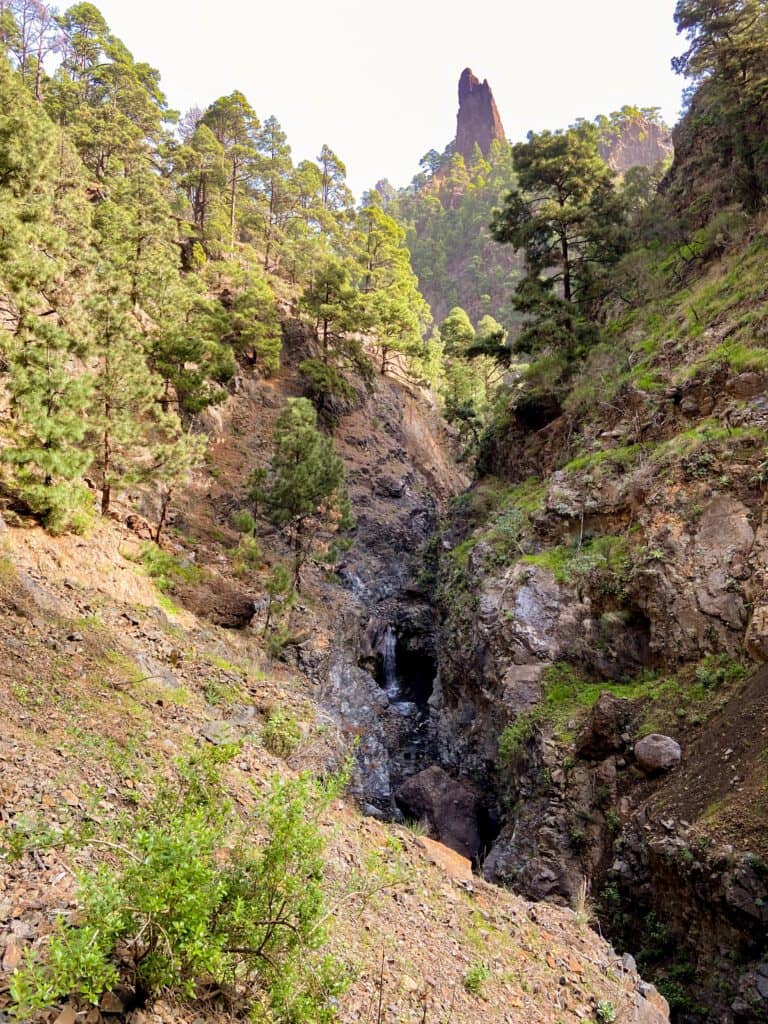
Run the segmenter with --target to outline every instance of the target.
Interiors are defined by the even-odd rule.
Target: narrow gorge
[[[454,26],[495,83],[463,69],[452,139],[455,91],[433,102],[445,83],[445,11],[327,12],[234,5],[220,82],[230,89],[240,40],[260,42],[238,71],[266,103],[284,89],[293,137],[237,88],[221,96],[204,74],[219,52],[179,1],[152,23],[156,52],[183,59],[206,103],[176,112],[160,81],[90,2],[57,11],[42,0],[0,0],[0,1024],[768,1024],[768,147],[768,1],[677,0],[673,19],[681,51],[671,62],[683,114],[670,129],[659,105],[571,111],[593,63],[603,98],[609,57],[635,58],[653,11],[629,28],[583,7],[574,21],[508,4],[473,47],[465,17]],[[417,163],[400,152],[414,119],[424,153],[408,185],[373,176]],[[554,72],[543,48],[558,39],[585,71]],[[325,115],[358,167],[316,134]],[[135,5],[106,1],[141,43]]]

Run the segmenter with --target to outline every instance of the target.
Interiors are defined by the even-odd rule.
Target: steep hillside
[[[591,352],[565,383],[534,376],[512,391],[486,442],[483,475],[455,505],[443,537],[437,591],[444,618],[435,727],[442,763],[494,790],[502,830],[484,861],[484,874],[538,897],[570,902],[586,874],[600,903],[602,925],[653,973],[681,1019],[765,1020],[762,980],[768,887],[767,678],[764,596],[765,538],[766,379],[764,256],[768,241],[763,224],[735,214],[717,220],[684,247],[632,256],[627,269],[645,288],[637,302],[608,321],[606,342]],[[664,735],[658,761],[647,761],[638,740],[651,733]]]
[[[433,414],[420,399],[389,379],[380,381],[361,408],[342,417],[337,434],[345,459],[358,526],[354,544],[336,568],[345,588],[311,567],[279,661],[267,655],[257,599],[263,569],[244,574],[237,567],[237,533],[232,526],[250,466],[264,458],[276,411],[300,386],[290,361],[279,377],[266,381],[245,370],[228,402],[207,421],[212,443],[208,470],[200,473],[174,513],[162,579],[147,558],[141,517],[127,508],[85,537],[52,538],[28,522],[3,527],[0,596],[2,668],[2,831],[4,870],[0,882],[1,1002],[7,1005],[9,977],[29,949],[43,949],[56,918],[78,923],[77,872],[112,863],[163,778],[180,787],[177,760],[236,743],[225,769],[226,791],[259,832],[257,805],[275,777],[296,778],[301,771],[328,773],[344,758],[353,735],[361,737],[359,786],[371,787],[370,755],[379,773],[379,798],[389,802],[385,749],[370,744],[393,740],[387,721],[396,707],[354,660],[367,658],[375,671],[377,638],[406,602],[409,623],[423,596],[411,576],[440,504],[461,485]],[[331,923],[328,947],[348,967],[351,985],[338,999],[338,1020],[476,1020],[478,1011],[489,1021],[587,1019],[601,1005],[640,1023],[665,1020],[663,1001],[585,925],[590,913],[535,906],[472,877],[468,861],[410,831],[361,817],[353,804],[335,800],[317,822],[325,844],[323,881]],[[93,1010],[78,1001],[59,1003],[59,1019],[156,1021],[231,1019],[239,1004],[233,991],[198,989],[199,1002],[179,1001],[173,993],[138,1009],[129,976]],[[265,561],[281,556],[279,535],[261,535]],[[344,672],[364,698],[333,686],[334,671]],[[313,340],[300,331],[299,348]]]

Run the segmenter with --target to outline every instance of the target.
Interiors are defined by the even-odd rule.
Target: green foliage
[[[747,676],[747,670],[743,665],[732,659],[727,655],[708,655],[696,668],[694,673],[696,682],[706,690],[715,690],[723,686],[728,686],[741,681]]]
[[[176,557],[153,543],[146,542],[141,546],[140,559],[147,573],[154,581],[159,590],[164,593],[173,590],[174,585],[179,582],[193,583],[199,582],[202,577],[202,570],[192,562],[182,562]]]
[[[494,141],[487,156],[466,162],[460,154],[426,154],[425,173],[417,176],[408,188],[400,191],[388,209],[407,229],[407,243],[412,255],[412,263],[422,291],[429,303],[436,319],[442,319],[456,306],[464,308],[475,323],[487,314],[509,327],[520,320],[519,315],[512,310],[509,299],[521,271],[521,260],[510,248],[496,245],[488,228],[494,208],[500,206],[504,196],[516,183],[510,144]]]
[[[294,585],[298,587],[301,570],[318,536],[347,528],[350,523],[342,460],[335,454],[331,441],[320,433],[317,427],[317,413],[307,398],[289,399],[275,426],[273,455],[267,477],[263,483],[256,483],[252,493],[272,523],[285,529],[294,554]]]
[[[263,565],[263,556],[260,544],[252,534],[246,533],[239,541],[232,554],[232,566],[234,574],[239,578],[243,578],[258,570]]]
[[[489,979],[491,975],[490,969],[487,963],[481,960],[477,960],[473,962],[465,973],[463,979],[463,985],[466,991],[471,995],[477,997],[481,995],[485,984]]]
[[[359,404],[360,397],[357,391],[338,368],[330,363],[317,359],[308,359],[299,363],[299,370],[305,383],[306,394],[326,420],[333,424],[337,423],[343,411],[350,411]]]
[[[594,126],[582,122],[563,132],[529,133],[527,142],[515,145],[512,150],[520,187],[507,195],[503,208],[495,213],[491,228],[494,238],[525,252],[527,273],[518,286],[514,306],[530,318],[515,343],[521,351],[541,352],[553,349],[577,356],[594,340],[593,312],[605,292],[602,271],[616,262],[628,246],[622,206],[612,182],[612,174],[598,153],[598,134]]]
[[[742,0],[732,3],[712,3],[707,0],[678,0],[675,17],[678,33],[685,33],[688,49],[673,61],[673,69],[691,79],[694,87],[688,90],[688,109],[677,144],[682,151],[681,169],[688,176],[688,182],[681,179],[679,171],[675,184],[688,198],[692,179],[697,185],[704,179],[710,188],[699,190],[699,195],[712,191],[711,178],[718,178],[722,194],[733,197],[750,210],[757,210],[768,188],[768,167],[762,142],[762,115],[768,80],[768,32],[762,0]]]
[[[369,384],[374,371],[361,339],[379,349],[382,370],[406,367],[410,351],[420,357],[429,312],[417,288],[403,231],[373,194],[355,216],[343,161],[325,144],[317,160],[294,166],[285,134],[274,116],[261,122],[246,97],[238,90],[186,115],[172,138],[167,127],[177,116],[167,108],[156,69],[135,59],[92,4],[79,2],[60,16],[44,3],[9,0],[2,11],[2,43],[12,61],[0,56],[0,228],[0,377],[7,414],[0,429],[0,485],[5,496],[55,530],[85,527],[92,500],[83,483],[86,472],[100,491],[103,515],[129,487],[155,491],[160,538],[171,500],[202,457],[203,439],[188,430],[190,418],[225,398],[240,361],[270,375],[279,369],[282,344],[281,312],[304,291],[304,305],[327,345],[324,368],[305,366],[310,392],[356,401],[344,379],[349,370]],[[14,25],[13,9],[23,13],[23,24]]]
[[[285,758],[290,757],[297,749],[301,740],[302,734],[298,720],[295,715],[279,707],[273,707],[270,711],[260,733],[262,743],[269,752],[277,756]]]
[[[513,722],[506,726],[499,737],[498,749],[499,763],[506,768],[515,768],[524,755],[525,749],[534,737],[536,729],[541,721],[541,715],[539,709],[532,709],[519,714]]]
[[[199,981],[231,986],[250,1002],[255,1019],[314,1024],[334,1019],[334,999],[346,986],[345,974],[338,963],[321,952],[326,938],[323,886],[323,841],[316,822],[340,782],[324,788],[305,774],[293,780],[274,780],[255,815],[264,837],[255,844],[222,787],[220,765],[233,751],[222,748],[182,764],[178,782],[164,784],[151,804],[127,827],[100,843],[110,850],[113,860],[79,876],[79,925],[71,926],[60,920],[42,956],[33,953],[10,980],[16,1014],[23,1016],[49,1006],[62,996],[76,994],[93,1003],[121,979],[134,987],[139,999],[150,999],[166,989],[185,999],[194,998]]]
[[[476,449],[495,395],[502,378],[502,369],[495,350],[493,355],[487,353],[487,335],[480,342],[465,310],[455,306],[439,326],[439,334],[443,352],[443,368],[438,387],[446,419],[457,427],[465,450],[465,456]],[[484,330],[493,334],[495,321],[486,316]]]
[[[262,635],[266,640],[269,653],[274,657],[278,657],[289,638],[286,619],[295,602],[296,592],[293,574],[284,566],[278,563],[272,570],[264,585],[266,597],[264,604]]]
[[[599,1000],[595,1009],[595,1020],[600,1024],[613,1024],[618,1018],[618,1012],[613,1003],[607,1000]]]
[[[558,583],[583,585],[589,580],[596,589],[620,595],[625,588],[632,565],[632,554],[628,539],[622,536],[604,536],[586,540],[580,545],[551,547],[537,554],[524,555],[524,561],[547,569],[552,572]]]

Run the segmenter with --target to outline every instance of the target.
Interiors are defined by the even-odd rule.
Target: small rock
[[[125,1004],[118,994],[108,990],[101,998],[99,1005],[100,1010],[104,1014],[123,1014],[125,1010]]]
[[[387,820],[387,815],[381,809],[370,803],[365,803],[362,808],[364,815],[383,821]]]
[[[637,965],[633,956],[628,953],[624,953],[620,961],[623,969],[628,973],[637,973]]]
[[[641,770],[649,775],[667,771],[679,764],[682,756],[681,747],[675,740],[667,736],[659,734],[651,734],[641,739],[635,746],[634,753],[636,761]]]
[[[20,964],[22,959],[22,951],[12,938],[8,943],[6,947],[2,963],[2,967],[5,972],[10,973],[14,971]]]
[[[610,693],[606,692],[601,695],[593,708],[585,725],[577,737],[575,743],[577,754],[581,757],[596,759],[601,759],[611,754],[620,751],[625,744],[625,728],[631,714],[632,706],[630,701],[613,697]]]
[[[232,726],[228,721],[214,721],[203,726],[201,730],[201,735],[212,744],[216,746],[222,746],[226,744],[234,742],[237,738]]]

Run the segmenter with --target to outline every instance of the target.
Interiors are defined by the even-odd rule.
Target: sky
[[[326,142],[347,165],[349,183],[357,197],[385,176],[398,188],[417,174],[419,158],[431,148],[441,150],[455,135],[458,78],[467,65],[491,85],[509,140],[522,140],[529,130],[565,127],[576,119],[618,110],[622,105],[657,106],[671,125],[679,118],[683,81],[670,70],[670,58],[685,49],[673,23],[674,0],[364,0],[95,0],[114,33],[123,40],[136,57],[159,68],[170,105],[183,112],[238,89],[246,95],[262,120],[274,113],[287,133],[295,161],[316,157]]]

